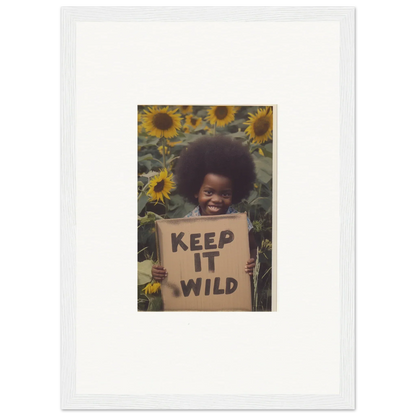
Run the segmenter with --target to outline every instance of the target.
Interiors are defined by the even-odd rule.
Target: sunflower
[[[179,110],[180,108],[181,113],[185,115],[186,114],[192,113],[193,109],[193,106],[178,106]]]
[[[208,117],[206,118],[210,123],[211,125],[215,125],[222,127],[230,123],[234,120],[235,110],[234,106],[212,106],[208,111]]]
[[[249,135],[249,138],[256,142],[260,144],[265,142],[272,138],[273,120],[272,111],[271,106],[263,109],[259,109],[255,115],[249,113],[249,120],[243,124],[249,125],[244,132]]]
[[[192,127],[195,128],[202,122],[202,119],[199,117],[193,116],[192,114],[185,116],[186,124],[187,124]]]
[[[157,293],[159,290],[161,286],[161,284],[157,282],[153,283],[151,283],[147,284],[143,290],[143,291],[146,295],[149,294]]]
[[[174,147],[176,145],[181,143],[181,141],[172,142],[169,140],[167,140],[167,145],[170,147]]]
[[[142,114],[140,113],[138,113],[138,135],[139,135],[145,131],[142,123]]]
[[[212,129],[208,126],[207,126],[203,129],[208,133],[206,134],[212,135],[214,134],[214,130]]]
[[[164,151],[163,149],[163,146],[164,145],[158,147],[159,154],[160,153],[162,156]],[[165,149],[165,153],[166,155],[170,154],[170,151],[168,147],[166,145]]]
[[[160,200],[164,203],[163,197],[170,199],[169,194],[170,190],[174,187],[174,183],[172,180],[173,173],[168,176],[168,173],[166,169],[163,169],[160,174],[153,177],[150,181],[149,190],[146,194],[151,197],[150,200],[152,201],[156,201],[156,204]]]
[[[183,127],[183,132],[186,133],[190,133],[190,129],[189,126],[185,125]]]
[[[144,112],[142,117],[143,125],[147,132],[151,135],[160,138],[164,137],[169,139],[178,135],[178,131],[181,127],[181,119],[180,115],[176,114],[177,109],[169,111],[167,107],[159,109],[158,107],[153,107]]]
[[[138,135],[145,133],[145,130],[142,124],[138,124]]]

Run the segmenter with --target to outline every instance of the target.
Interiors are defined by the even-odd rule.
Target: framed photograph
[[[61,306],[62,313],[61,402],[62,409],[354,409],[355,405],[355,34],[355,9],[350,7],[219,7],[63,7],[61,13],[62,49]]]

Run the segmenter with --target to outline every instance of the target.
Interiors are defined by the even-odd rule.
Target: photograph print
[[[273,214],[273,137],[276,106],[266,105],[255,106],[137,105],[138,129],[138,311],[272,311],[272,271],[272,238]]]

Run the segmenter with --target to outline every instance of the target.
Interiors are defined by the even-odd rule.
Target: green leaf
[[[270,186],[272,186],[272,181],[271,181],[267,184],[262,184],[261,191],[263,196],[271,197],[272,195],[272,193],[270,189]]]
[[[271,208],[272,203],[271,198],[261,197],[259,197],[252,202],[253,205],[257,205],[262,207],[266,212],[270,210]]]
[[[169,218],[182,218],[191,211],[195,208],[195,205],[188,202],[183,198],[180,195],[176,194],[177,195],[172,195],[168,203],[169,203],[168,208],[169,206]]]
[[[138,170],[140,171],[144,170],[143,169],[144,166],[148,171],[152,169],[153,166],[151,161],[147,160],[142,160],[144,161],[139,162]]]
[[[258,196],[258,192],[256,190],[252,190],[248,198],[247,197],[247,201],[249,204]]]
[[[138,161],[140,162],[146,160],[153,160],[153,156],[150,154],[146,154],[146,155],[138,157]]]
[[[272,153],[273,153],[273,147],[272,143],[268,143],[264,145],[263,146],[263,150],[264,148],[267,152]]]
[[[189,134],[185,134],[185,136],[183,140],[183,144],[186,145],[195,141],[201,138],[201,134],[197,134],[187,133]]]
[[[196,127],[194,131],[197,132],[203,130],[204,130],[207,125],[208,124],[204,121],[202,121],[199,126]]]
[[[246,139],[247,137],[244,132],[245,131],[240,131],[242,132],[228,133],[227,132],[227,137],[237,138],[238,139]]]
[[[141,226],[138,230],[138,241],[140,245],[146,245],[150,246],[151,241],[150,243],[149,239],[154,233],[152,230],[152,225],[147,225]]]
[[[146,178],[150,178],[159,174],[161,172],[155,171],[150,171],[150,172],[143,174],[140,175],[139,178],[145,177]]]
[[[140,214],[149,200],[150,199],[148,195],[147,195],[143,192],[141,192],[138,199],[138,214]]]
[[[162,298],[160,294],[151,294],[153,295],[148,295],[149,303],[147,311],[162,311],[163,309],[163,303]]]
[[[175,159],[180,158],[174,154],[172,154],[166,161],[167,166],[169,164]]]
[[[194,108],[194,112],[197,117],[200,117],[204,119],[207,115],[208,114],[207,111],[208,106],[195,106]]]
[[[178,140],[183,138],[185,135],[186,134],[181,131],[179,131],[177,135],[175,137],[168,139],[173,142],[178,141]]]
[[[142,285],[138,285],[138,310],[141,311],[147,311],[149,303],[149,300],[145,294],[144,295],[143,289],[145,288],[148,283],[146,283]]]
[[[151,272],[153,264],[154,263],[150,260],[145,260],[141,262],[138,262],[138,286],[143,285],[148,283],[152,280],[152,276]]]
[[[156,220],[162,219],[163,218],[159,215],[151,211],[148,211],[144,217],[139,217],[138,219],[139,221],[142,225],[149,224],[153,225]]]
[[[171,194],[169,201],[168,200],[169,208],[170,209],[174,209],[184,203],[184,199],[179,195],[177,194],[173,194],[172,196]]]
[[[229,126],[239,125],[243,125],[243,124],[246,120],[243,118],[235,120],[233,122],[228,125]],[[244,129],[246,128],[245,126]]]
[[[139,297],[138,302],[138,310],[141,311],[147,311],[148,309],[148,307],[149,301],[147,297]]]
[[[253,153],[259,154],[258,155],[263,157],[272,158],[273,156],[272,152],[268,151],[265,147],[266,146],[259,145],[255,145],[254,147],[253,145],[251,149],[252,153]],[[260,150],[260,148],[264,155],[262,155],[257,151],[256,153],[256,150]]]
[[[169,217],[172,218],[182,218],[190,212],[195,208],[195,205],[188,202],[184,202],[183,205],[181,205],[172,210],[169,210]]]
[[[271,160],[270,158],[266,158],[260,155],[256,152],[252,154],[254,159],[256,169],[257,179],[261,182],[265,184],[266,184],[271,180],[272,176],[272,165]]]
[[[149,169],[151,169],[153,167],[163,167],[163,162],[158,159],[152,156],[154,155],[150,154],[146,154],[146,155],[139,157],[138,156],[138,161],[139,165],[144,165]]]
[[[140,147],[157,146],[159,139],[155,137],[148,138],[148,137],[143,136],[139,136],[138,139],[138,144]]]

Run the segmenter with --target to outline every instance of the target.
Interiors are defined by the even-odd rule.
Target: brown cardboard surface
[[[204,216],[191,218],[160,220],[156,222],[156,229],[160,262],[167,270],[168,276],[162,283],[161,290],[165,311],[252,311],[250,276],[244,271],[246,263],[249,259],[249,250],[247,218],[245,213],[213,216]]]

